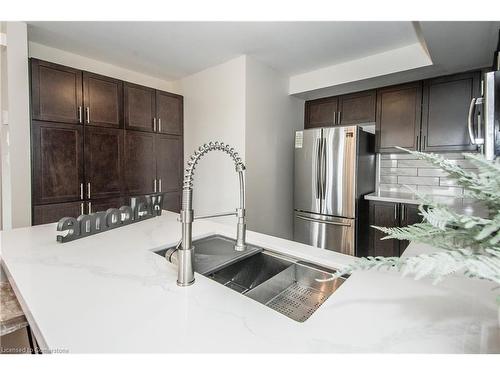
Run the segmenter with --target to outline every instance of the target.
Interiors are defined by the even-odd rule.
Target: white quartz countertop
[[[55,224],[44,225],[1,232],[2,265],[42,348],[76,353],[115,352],[401,352],[456,353],[500,352],[500,344],[495,293],[490,282],[453,277],[435,287],[429,280],[415,281],[393,272],[355,272],[305,323],[298,323],[234,291],[198,274],[194,285],[182,288],[176,285],[177,268],[152,252],[174,245],[180,237],[180,223],[176,222],[177,215],[166,212],[162,216],[64,244],[55,242]],[[246,236],[248,243],[329,267],[339,267],[353,261],[352,257],[249,231]],[[234,227],[199,219],[193,224],[194,238],[217,234],[234,237]],[[431,249],[410,244],[408,252],[430,251]]]
[[[470,215],[481,216],[486,216],[487,212],[485,208],[471,199],[467,198],[450,196],[436,195],[428,195],[434,202],[447,205],[453,208],[456,212],[463,213]],[[380,192],[375,192],[365,195],[364,198],[368,200],[388,202],[411,204],[419,204],[418,198],[414,193],[405,191],[378,191]]]

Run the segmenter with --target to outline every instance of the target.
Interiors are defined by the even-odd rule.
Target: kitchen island
[[[500,352],[499,330],[493,283],[454,276],[435,287],[430,280],[416,281],[391,271],[370,271],[356,272],[305,322],[299,323],[198,273],[194,285],[187,287],[177,287],[177,267],[153,252],[175,245],[181,236],[177,213],[165,212],[162,216],[64,244],[55,242],[56,224],[50,224],[1,232],[2,265],[41,348],[47,350],[75,353],[156,352],[377,352],[474,353]],[[330,268],[339,268],[352,262],[356,258],[255,232],[247,231],[247,243]],[[235,227],[200,219],[193,224],[193,239],[218,234],[235,238]],[[411,244],[406,252],[415,253],[433,250],[421,245]]]

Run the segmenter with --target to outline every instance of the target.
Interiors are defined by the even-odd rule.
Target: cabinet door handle
[[[162,182],[161,177],[158,181],[158,186],[159,184],[158,188],[158,192],[162,192]]]
[[[89,107],[86,107],[86,114],[87,120],[87,124],[90,124],[90,111]]]
[[[83,191],[84,188],[83,187],[84,184],[82,183],[80,183],[80,199],[83,199],[84,192]]]
[[[156,117],[153,117],[153,132],[156,132]]]
[[[423,151],[425,149],[426,145],[426,135],[423,135],[421,141],[421,151]]]
[[[92,213],[92,206],[91,202],[88,202],[88,212],[89,214]]]
[[[161,133],[161,118],[158,118],[158,132]]]
[[[158,180],[154,179],[154,191],[156,194],[157,190],[157,181]]]
[[[83,121],[82,116],[82,106],[79,106],[78,109],[78,120],[81,125]]]
[[[419,135],[417,135],[416,138],[416,150],[419,151],[420,151],[419,140]]]
[[[80,207],[81,209],[81,215],[84,215],[84,203],[82,202],[80,206],[82,207]]]
[[[91,198],[91,184],[89,181],[87,184],[87,198]]]
[[[338,112],[338,117],[337,124],[341,124],[341,111]]]
[[[403,203],[401,206],[401,220],[402,222],[406,220],[406,207]]]
[[[394,219],[397,220],[397,212],[398,204],[395,204],[394,207]]]
[[[333,125],[336,125],[336,121],[337,115],[336,117],[337,112],[335,111],[334,110],[333,117]]]

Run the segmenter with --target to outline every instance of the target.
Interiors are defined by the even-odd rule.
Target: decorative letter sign
[[[57,231],[62,231],[67,232],[63,235],[57,235],[57,241],[62,243],[71,241],[137,222],[162,215],[163,194],[155,194],[153,195],[146,195],[140,198],[136,197],[131,197],[131,206],[123,206],[118,209],[114,208],[86,215],[80,215],[78,218],[66,217],[60,219],[57,225]]]

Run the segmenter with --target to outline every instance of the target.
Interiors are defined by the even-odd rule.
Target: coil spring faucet
[[[232,147],[222,142],[210,142],[198,148],[188,161],[183,180],[182,205],[180,215],[180,220],[182,224],[182,239],[180,243],[180,247],[177,251],[178,276],[177,283],[180,287],[194,284],[194,248],[192,244],[192,223],[195,218],[192,207],[192,197],[193,177],[195,168],[201,157],[211,151],[218,150],[224,152],[230,156],[235,164],[235,170],[239,174],[240,196],[240,207],[234,212],[203,216],[203,218],[223,216],[236,215],[238,219],[237,224],[237,236],[235,248],[236,251],[242,251],[246,249],[245,241],[246,229],[245,206],[245,185],[244,176],[245,166],[238,154]]]

